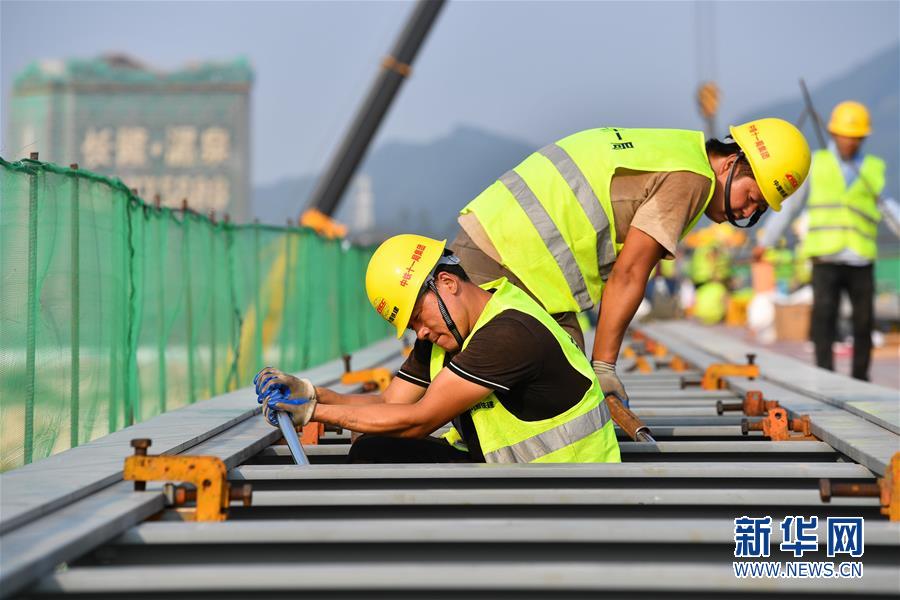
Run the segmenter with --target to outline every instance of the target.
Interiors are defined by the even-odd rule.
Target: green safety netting
[[[0,158],[0,441],[3,471],[28,463],[178,407],[249,385],[255,372],[269,364],[292,372],[339,357],[390,335],[390,329],[368,305],[364,289],[364,272],[372,249],[321,238],[309,229],[215,223],[202,215],[146,205],[120,181],[32,160],[10,163]]]

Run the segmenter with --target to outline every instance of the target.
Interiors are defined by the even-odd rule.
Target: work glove
[[[289,414],[294,424],[300,426],[305,426],[312,418],[317,402],[317,393],[315,387],[310,380],[297,378],[271,367],[266,367],[254,377],[254,382],[258,396],[258,401],[263,407],[263,413],[267,421],[272,425],[277,427],[278,423],[275,414],[275,410],[281,410]]]
[[[616,367],[614,363],[608,363],[603,361],[595,360],[591,363],[600,385],[601,391],[605,395],[615,394],[627,409],[629,406],[629,399],[623,385],[616,372]]]

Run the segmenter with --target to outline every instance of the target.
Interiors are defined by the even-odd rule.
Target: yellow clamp
[[[730,376],[735,376],[746,377],[750,379],[758,378],[760,373],[758,365],[754,364],[755,358],[755,354],[747,354],[748,363],[744,365],[728,363],[722,363],[712,364],[708,366],[701,381],[701,387],[705,390],[717,390],[725,388],[725,383],[723,379]]]
[[[147,449],[152,444],[151,440],[145,438],[131,440],[131,444],[135,451],[134,455],[125,458],[123,479],[135,481],[135,491],[145,491],[147,481],[181,482],[193,484],[196,488],[196,509],[182,512],[183,519],[195,521],[224,521],[227,516],[228,507],[232,497],[225,464],[220,458],[212,456],[189,456],[147,455]],[[249,504],[250,491],[245,485],[238,494],[245,504]]]
[[[645,373],[649,373],[654,371],[654,366],[648,361],[646,357],[642,355],[635,356],[635,359],[637,368],[639,372]]]
[[[358,384],[374,384],[379,391],[383,391],[387,388],[391,381],[392,377],[390,370],[383,368],[374,368],[361,370],[345,372],[342,376],[341,383],[345,385]],[[365,390],[369,392],[374,390]]]
[[[669,366],[673,371],[680,372],[686,371],[689,368],[686,362],[678,356],[673,356],[670,362]]]

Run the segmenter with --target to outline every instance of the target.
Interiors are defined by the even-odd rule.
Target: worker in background
[[[818,150],[813,155],[808,183],[801,190],[791,209],[767,225],[759,246],[754,251],[754,256],[759,259],[767,249],[773,246],[806,203],[808,210],[808,226],[801,252],[812,260],[813,299],[811,336],[814,344],[817,366],[834,370],[832,344],[836,341],[841,292],[846,291],[852,304],[853,340],[852,377],[868,381],[872,345],[871,336],[874,323],[874,262],[877,256],[877,225],[881,217],[876,201],[885,184],[885,163],[881,158],[861,153],[861,146],[871,130],[869,113],[865,106],[857,102],[845,101],[834,107],[828,126],[832,141],[827,149]]]
[[[695,300],[692,313],[695,318],[706,325],[714,325],[720,323],[726,316],[731,268],[729,254],[723,243],[713,238],[707,243],[696,248],[692,256],[692,279],[695,286]]]
[[[504,276],[536,298],[583,349],[584,342],[574,314],[600,303],[597,329],[592,352],[592,364],[605,394],[614,392],[627,401],[627,396],[614,368],[624,334],[641,301],[650,272],[660,259],[673,259],[679,239],[705,215],[717,223],[727,220],[737,227],[752,227],[768,207],[779,210],[782,202],[801,185],[809,169],[809,148],[804,137],[794,126],[780,119],[761,119],[730,128],[731,140],[706,139],[700,131],[608,128],[585,130],[542,148],[496,181],[463,209],[459,218],[461,231],[450,246],[476,284]],[[745,225],[737,221],[749,217]]]
[[[479,287],[471,282],[455,256],[445,249],[445,242],[414,235],[399,235],[385,241],[375,252],[366,271],[366,289],[371,304],[382,317],[396,327],[398,339],[409,328],[418,336],[409,356],[387,388],[378,395],[341,394],[271,368],[261,370],[256,379],[267,418],[271,409],[288,410],[297,426],[312,420],[364,433],[352,446],[348,462],[383,463],[453,462],[525,463],[530,462],[620,462],[614,425],[589,361],[566,332],[529,296],[504,279]],[[428,435],[452,420],[455,445]]]
[[[789,294],[793,289],[795,281],[795,273],[796,261],[793,253],[787,246],[786,240],[782,237],[773,247],[767,248],[763,254],[763,260],[774,266],[775,279],[776,289],[780,294],[785,295]]]

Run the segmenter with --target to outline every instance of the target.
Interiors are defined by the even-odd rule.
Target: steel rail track
[[[298,594],[346,598],[460,597],[595,597],[599,591],[635,597],[719,598],[723,594],[772,598],[811,594],[865,596],[900,595],[900,525],[881,517],[877,498],[836,498],[824,505],[817,490],[820,477],[852,483],[873,483],[899,446],[883,390],[861,387],[869,405],[846,398],[853,383],[840,382],[838,395],[823,400],[821,388],[807,395],[796,383],[812,377],[800,372],[786,386],[784,369],[770,369],[771,358],[763,355],[761,380],[729,378],[724,390],[680,389],[683,375],[697,379],[708,365],[737,357],[745,348],[710,341],[681,323],[639,328],[695,367],[684,374],[663,368],[651,373],[630,372],[623,376],[634,411],[649,423],[659,443],[631,442],[619,431],[622,465],[345,465],[350,435],[328,432],[317,444],[303,447],[312,465],[292,466],[286,446],[274,445],[278,432],[249,416],[196,440],[186,452],[225,457],[231,482],[253,484],[253,506],[233,508],[224,523],[183,523],[176,511],[165,508],[157,485],[137,494],[123,481],[74,494],[3,534],[2,595],[23,591],[29,597],[157,597],[161,593],[199,597],[292,597]],[[865,573],[862,579],[738,579],[733,574],[734,519],[742,515],[779,518],[788,515],[819,515],[819,548],[801,560],[825,561],[824,522],[828,516],[865,516]],[[817,441],[767,441],[760,432],[741,433],[741,416],[715,414],[717,400],[737,400],[757,388],[796,415],[809,414]],[[103,458],[119,465],[129,450],[117,443]],[[368,363],[398,364],[381,349],[370,353]],[[771,540],[776,550],[783,537],[776,524]],[[25,557],[11,560],[9,548]],[[340,370],[331,364],[331,381]]]

